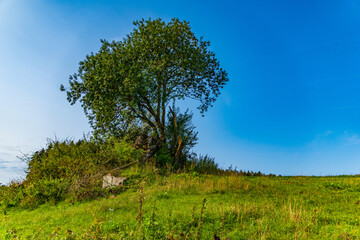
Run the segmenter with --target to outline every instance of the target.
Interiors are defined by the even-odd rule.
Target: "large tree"
[[[67,91],[67,100],[74,105],[79,99],[95,132],[103,135],[120,133],[130,126],[142,126],[147,125],[156,139],[163,143],[166,143],[166,116],[172,111],[169,104],[178,99],[189,98],[200,102],[198,108],[202,114],[212,105],[216,98],[220,94],[220,90],[228,80],[226,71],[219,67],[219,62],[212,51],[208,49],[210,43],[202,38],[197,38],[191,30],[189,22],[173,19],[167,23],[160,19],[150,20],[134,21],[135,29],[121,41],[109,42],[101,39],[102,45],[99,52],[88,55],[80,64],[78,72],[72,75],[69,80],[70,87],[66,90],[62,85],[61,90]]]

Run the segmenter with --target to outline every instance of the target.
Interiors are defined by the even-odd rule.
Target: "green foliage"
[[[69,80],[70,87],[67,91],[67,99],[72,104],[80,101],[93,128],[95,135],[105,136],[110,135],[123,136],[131,129],[138,129],[147,126],[152,130],[152,134],[163,141],[167,138],[165,128],[167,111],[166,107],[172,100],[189,98],[200,101],[199,109],[202,114],[212,105],[220,93],[220,89],[225,85],[228,80],[226,71],[222,69],[213,52],[208,49],[210,43],[202,38],[198,39],[191,30],[189,22],[179,20],[175,18],[166,24],[162,19],[134,21],[135,29],[121,41],[109,43],[105,40],[101,40],[102,45],[98,53],[88,55],[85,60],[80,62],[78,73],[73,74]],[[61,86],[61,91],[66,91],[65,87]]]
[[[135,149],[127,142],[113,138],[111,138],[106,141],[100,142],[92,141],[86,139],[75,142],[70,140],[60,141],[49,141],[46,147],[33,153],[28,159],[28,170],[26,178],[23,182],[13,182],[6,186],[0,188],[0,205],[6,207],[16,206],[29,207],[35,207],[44,203],[55,203],[67,199],[70,201],[77,201],[93,199],[111,193],[101,188],[102,180],[102,176],[110,171],[116,175],[118,171],[115,169],[140,159],[143,151]]]
[[[21,182],[13,181],[7,186],[1,186],[0,189],[0,204],[1,208],[4,208],[11,207],[19,205],[19,204],[24,197],[25,193],[24,192],[24,188]]]
[[[175,169],[182,168],[185,164],[188,159],[192,158],[194,154],[190,151],[197,143],[198,139],[197,134],[198,134],[195,130],[195,126],[193,125],[192,120],[193,114],[187,110],[181,114],[179,108],[173,107],[167,116],[166,134],[167,138],[167,147],[171,156],[172,156],[174,161],[173,164]],[[178,157],[176,155],[178,151]]]
[[[194,157],[190,162],[191,166],[191,170],[201,174],[216,174],[220,172],[220,170],[217,163],[216,163],[214,158],[207,155],[203,156],[201,155],[198,157]]]
[[[32,182],[29,182],[25,185],[24,183],[24,195],[20,202],[20,206],[29,207],[35,207],[41,204],[48,202],[53,203],[53,204],[64,199],[70,184],[69,180],[65,179],[44,179]]]
[[[250,171],[246,171],[234,169],[233,169],[231,165],[228,169],[221,169],[215,161],[215,158],[212,157],[207,155],[203,156],[204,155],[201,155],[197,156],[192,156],[190,160],[186,162],[186,169],[194,174],[195,173],[199,175],[200,174],[206,174],[221,175],[225,176],[229,175],[244,176],[264,176],[266,175],[260,172],[261,171],[256,172]],[[277,175],[271,174],[267,176],[274,177]]]
[[[32,181],[38,179],[74,179],[85,176],[90,176],[103,171],[110,170],[119,166],[133,161],[141,156],[141,151],[133,149],[131,145],[121,140],[111,139],[102,143],[86,140],[80,140],[76,142],[68,140],[62,142],[58,141],[49,141],[47,148],[34,152],[28,165],[28,172],[26,181]]]
[[[334,182],[327,182],[323,184],[324,187],[329,189],[332,190],[341,190],[356,191],[360,189],[356,188],[354,190],[354,186],[349,185],[344,183],[338,182],[332,183]]]
[[[156,163],[158,167],[163,168],[164,168],[169,165],[172,165],[174,160],[174,157],[168,148],[164,147],[162,147],[155,153],[154,158],[156,159]]]

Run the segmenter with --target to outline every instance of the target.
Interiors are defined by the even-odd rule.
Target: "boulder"
[[[124,181],[127,179],[124,177],[115,177],[108,173],[107,175],[103,176],[103,183],[102,187],[105,188],[107,188],[117,186],[122,186]]]

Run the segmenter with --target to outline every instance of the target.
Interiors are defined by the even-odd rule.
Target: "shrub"
[[[245,171],[234,169],[233,169],[231,165],[228,169],[223,169],[219,168],[218,164],[216,163],[214,158],[207,155],[203,156],[203,155],[198,156],[200,157],[193,157],[188,163],[187,170],[189,171],[193,171],[200,174],[207,174],[228,175],[249,176],[264,176],[266,175],[260,172],[246,171]],[[277,175],[271,174],[268,175],[271,176],[275,176]]]
[[[170,152],[166,147],[162,147],[155,153],[154,157],[156,160],[156,165],[161,168],[163,168],[167,166],[168,165],[172,165],[173,163],[174,158]]]
[[[13,182],[7,186],[0,187],[0,205],[7,207],[18,206],[27,207],[31,207],[48,202],[55,203],[67,198],[73,200],[79,201],[92,199],[107,193],[107,191],[101,188],[102,176],[108,172],[135,161],[140,158],[142,151],[132,147],[131,144],[119,139],[111,138],[106,141],[82,140],[75,142],[71,140],[57,141],[49,141],[46,147],[34,153],[27,159],[28,167],[26,179],[22,182]]]
[[[13,181],[7,186],[1,186],[0,189],[0,204],[2,208],[5,207],[11,207],[19,205],[19,204],[24,197],[25,193],[24,192],[24,187],[21,182],[17,181]]]
[[[217,163],[215,163],[215,159],[214,158],[207,155],[203,156],[203,155],[198,156],[200,157],[194,157],[190,162],[191,166],[190,168],[195,171],[201,174],[217,174],[221,171],[220,170]]]

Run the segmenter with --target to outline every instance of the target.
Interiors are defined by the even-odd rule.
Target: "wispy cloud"
[[[349,145],[356,145],[360,144],[360,138],[358,134],[356,133],[350,132],[346,130],[343,134],[342,137],[343,142]]]
[[[19,168],[22,169],[26,168],[26,164],[18,158],[23,155],[20,146],[2,145],[0,143],[0,169],[10,168],[15,169]],[[0,172],[3,173],[3,171]]]
[[[339,147],[343,146],[356,145],[360,144],[360,136],[358,133],[347,130],[341,131],[326,130],[328,131],[326,131],[315,136],[314,140],[311,142],[310,146],[314,147],[319,146],[323,146],[334,145]]]
[[[337,134],[332,130],[327,130],[327,131],[317,134],[314,138],[309,145],[312,146],[316,146],[320,144],[324,144],[324,143],[329,141],[330,139],[335,138],[333,137]]]
[[[1,159],[0,160],[0,173],[1,171],[0,178],[0,184],[5,184],[15,179],[24,178],[25,176],[26,164],[25,164],[20,161],[20,162]]]

